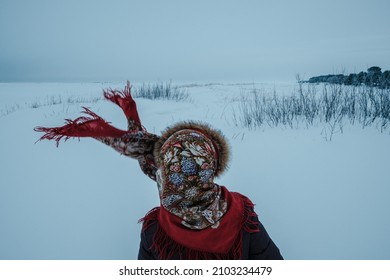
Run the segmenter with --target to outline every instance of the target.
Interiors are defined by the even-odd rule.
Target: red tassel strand
[[[128,130],[134,131],[138,131],[143,130],[135,102],[131,95],[131,86],[129,81],[127,81],[127,85],[123,91],[109,89],[104,91],[104,97],[114,103],[118,105],[123,111],[128,121]]]
[[[50,140],[55,140],[57,145],[58,146],[61,139],[67,140],[72,137],[91,137],[95,138],[114,137],[121,137],[125,134],[130,131],[136,132],[141,131],[147,132],[142,126],[140,121],[135,102],[131,95],[131,86],[128,80],[126,87],[123,91],[117,90],[105,90],[103,94],[105,98],[118,105],[123,111],[128,121],[128,131],[115,128],[98,115],[87,108],[83,107],[84,111],[82,112],[88,116],[82,116],[74,120],[66,119],[66,123],[64,126],[51,128],[43,127],[37,127],[33,129],[36,131],[45,133],[38,141],[45,139]]]
[[[38,141],[45,139],[51,140],[55,140],[58,147],[60,139],[65,137],[65,141],[72,137],[120,137],[127,132],[116,128],[112,126],[107,122],[89,109],[83,106],[84,110],[82,113],[89,115],[90,116],[84,116],[77,118],[74,120],[66,119],[66,125],[59,127],[48,128],[42,127],[37,127],[33,129],[36,131],[45,133]]]

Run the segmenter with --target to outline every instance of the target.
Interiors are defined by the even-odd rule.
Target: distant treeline
[[[306,82],[311,83],[326,83],[337,84],[352,85],[356,86],[363,85],[374,87],[385,88],[390,88],[390,71],[386,70],[387,71],[382,72],[381,68],[377,66],[373,66],[369,68],[368,67],[367,72],[361,72],[357,74],[353,73],[348,75],[339,74],[335,75],[324,75],[312,77]]]

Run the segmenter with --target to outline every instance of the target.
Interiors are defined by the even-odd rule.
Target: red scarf
[[[66,119],[66,125],[59,127],[45,128],[47,127],[37,127],[33,129],[36,131],[45,133],[39,140],[47,139],[56,141],[58,146],[60,140],[65,136],[65,141],[72,137],[92,137],[96,138],[109,137],[121,137],[130,131],[143,131],[144,129],[141,124],[137,109],[136,104],[131,95],[131,85],[127,81],[127,85],[123,91],[109,89],[104,91],[104,97],[108,100],[118,105],[124,113],[128,121],[128,129],[127,131],[115,128],[99,116],[86,107],[82,113],[89,115],[77,118],[74,120]]]
[[[39,140],[47,139],[56,141],[58,146],[61,139],[66,140],[73,137],[91,137],[113,148],[122,154],[138,160],[141,170],[154,181],[157,168],[152,154],[154,145],[158,140],[158,136],[147,132],[141,123],[135,102],[131,95],[131,84],[128,82],[124,90],[111,90],[113,89],[104,90],[104,97],[108,100],[118,105],[122,110],[126,117],[128,122],[128,126],[127,130],[118,129],[89,109],[85,107],[83,113],[87,115],[79,117],[73,120],[67,119],[65,125],[57,127],[37,127],[33,129],[36,131],[45,133]]]
[[[141,220],[143,223],[143,230],[145,230],[152,224],[157,222],[157,229],[153,237],[153,242],[151,249],[155,250],[161,259],[171,259],[175,254],[179,255],[181,259],[240,259],[242,254],[242,236],[243,230],[251,233],[259,231],[258,223],[253,222],[252,218],[257,215],[253,210],[254,204],[246,197],[238,193],[230,192],[224,187],[221,187],[224,196],[228,204],[228,210],[220,221],[220,226],[216,229],[209,227],[202,230],[196,230],[190,229],[182,225],[180,218],[170,213],[162,207],[158,207],[152,210]]]

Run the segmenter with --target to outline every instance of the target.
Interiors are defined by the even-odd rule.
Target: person
[[[222,133],[203,123],[189,121],[175,124],[164,131],[154,146],[154,156],[158,167],[156,179],[160,198],[160,207],[153,209],[141,220],[143,224],[138,259],[142,260],[151,259],[283,259],[279,250],[259,220],[254,210],[254,205],[249,198],[235,192],[231,192],[225,187],[215,183],[214,178],[222,174],[226,169],[230,153],[228,144]]]
[[[226,139],[221,132],[204,123],[191,121],[177,123],[169,127],[159,136],[148,132],[142,125],[137,110],[136,104],[131,95],[131,87],[129,81],[123,91],[109,89],[104,91],[104,97],[118,105],[123,111],[128,121],[128,130],[118,130],[86,107],[84,113],[88,115],[69,121],[64,125],[59,127],[35,127],[35,131],[45,133],[40,139],[56,140],[58,146],[60,139],[74,137],[91,137],[138,161],[142,172],[156,182],[161,205],[149,211],[140,221],[142,225],[138,259],[142,260],[153,259],[283,259],[280,251],[268,234],[254,210],[254,205],[249,198],[239,193],[230,191],[224,186],[214,183],[215,178],[221,175],[227,168],[230,155],[230,150]]]

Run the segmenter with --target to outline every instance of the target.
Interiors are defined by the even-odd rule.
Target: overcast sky
[[[283,0],[219,0],[137,0],[110,0],[106,1],[68,0],[59,1],[53,0],[0,0],[0,82],[24,82],[28,81],[47,82],[112,81],[211,81],[239,80],[244,81],[294,81],[296,73],[306,78],[321,74],[365,71],[369,66],[378,65],[384,70],[390,69],[390,0]]]

